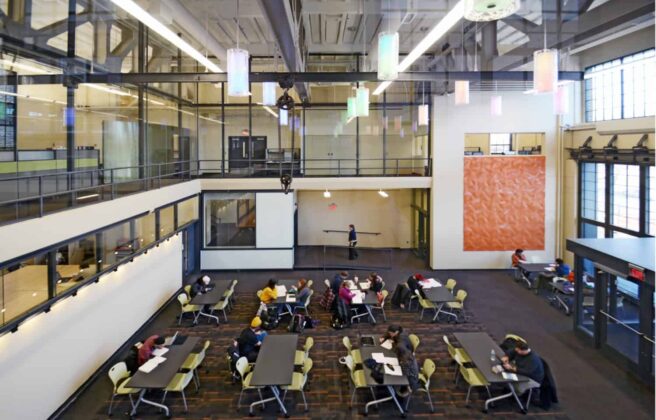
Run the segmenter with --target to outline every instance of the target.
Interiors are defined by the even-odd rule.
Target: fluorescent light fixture
[[[326,189],[323,193],[323,197],[326,198],[331,198],[331,192]]]
[[[460,80],[455,82],[455,105],[464,105],[469,104],[469,81],[462,81]]]
[[[269,113],[276,118],[278,118],[279,115],[268,106],[266,105],[264,105],[263,108]]]
[[[554,49],[543,49],[534,52],[533,86],[537,93],[550,93],[555,91],[558,80],[558,51]]]
[[[122,9],[181,50],[204,66],[209,70],[217,73],[222,72],[221,68],[212,62],[206,57],[176,34],[156,19],[132,0],[111,0],[114,4]]]
[[[281,126],[287,126],[289,122],[288,114],[288,110],[281,108],[279,111],[279,122]]]
[[[429,117],[429,107],[427,104],[423,104],[418,106],[417,111],[417,122],[418,126],[426,126],[428,125]]]
[[[393,80],[398,77],[399,37],[398,32],[380,32],[378,39],[378,61],[377,76],[379,80]]]
[[[83,196],[77,197],[77,200],[83,200],[91,198],[94,198],[99,196],[99,194],[95,193],[97,194],[91,194]]]
[[[262,85],[262,93],[263,103],[261,104],[268,106],[272,106],[276,105],[276,82],[263,82]]]
[[[249,54],[246,50],[235,48],[227,50],[228,77],[228,96],[244,97],[250,95],[249,88]]]
[[[398,71],[402,72],[407,69],[436,42],[449,32],[464,16],[464,0],[460,0],[426,35],[404,59],[398,64]],[[392,83],[388,81],[379,85],[373,95],[379,95]]]
[[[356,91],[356,115],[359,117],[369,117],[369,89],[365,87],[358,87]]]
[[[378,192],[379,195],[384,198],[388,198],[389,196],[389,194],[381,189]]]
[[[33,96],[24,94],[20,94],[11,92],[4,91],[0,91],[0,94],[4,95],[13,96],[19,98],[49,103],[53,103],[66,106],[66,102],[50,99]]]
[[[500,95],[493,95],[490,100],[490,112],[492,116],[501,116],[502,114],[502,96]]]

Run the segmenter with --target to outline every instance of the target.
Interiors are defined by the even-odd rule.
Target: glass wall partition
[[[256,216],[255,193],[209,193],[204,195],[204,207],[205,221],[204,246],[209,247],[245,247],[250,248],[256,246]]]
[[[23,314],[33,307],[39,305],[47,300],[49,295],[48,278],[48,259],[47,254],[42,254],[37,256],[31,257],[0,269],[0,279],[2,287],[0,289],[0,320],[3,324],[12,320]]]
[[[177,203],[177,227],[183,226],[193,220],[198,219],[198,197],[194,197]]]
[[[64,291],[78,283],[91,277],[98,272],[98,259],[97,252],[98,246],[95,235],[91,235],[86,237],[76,240],[58,248],[55,255],[56,261],[56,270],[57,276],[55,293],[58,294]]]

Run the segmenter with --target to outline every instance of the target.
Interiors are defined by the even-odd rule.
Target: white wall
[[[253,249],[233,250],[201,250],[201,270],[208,270],[263,269],[292,269],[294,264],[294,249],[283,249],[263,250]]]
[[[76,208],[8,225],[0,228],[0,243],[12,245],[0,247],[0,262],[6,261],[79,235],[87,233],[167,204],[190,195],[197,194],[200,190],[200,182],[195,180],[95,204]]]
[[[299,214],[298,221],[299,245],[331,245],[344,246],[348,243],[346,234],[334,233],[326,233],[322,230],[346,230],[349,224],[354,224],[357,231],[368,232],[381,232],[378,236],[359,234],[358,239],[358,246],[365,247],[390,247],[407,248],[411,247],[412,223],[412,210],[410,206],[412,201],[412,189],[402,189],[400,190],[387,190],[389,197],[384,199],[375,191],[335,190],[331,192],[331,198],[324,198],[322,191],[299,191],[298,196],[298,204]],[[328,206],[334,203],[338,207],[332,211]]]
[[[20,326],[17,332],[0,337],[0,419],[46,419],[101,365],[165,303],[182,284],[182,237],[173,237],[170,241],[137,258],[133,262],[120,267],[118,271],[102,276],[99,283],[90,285],[79,291],[76,297],[67,298],[52,307],[50,312],[37,315]]]
[[[438,96],[434,97],[433,134],[433,170],[431,206],[431,267],[435,269],[483,269],[508,268],[510,261],[510,253],[506,251],[482,252],[463,252],[463,208],[464,194],[463,169],[464,137],[467,132],[541,132],[546,133],[543,151],[546,157],[545,246],[544,251],[531,251],[526,254],[544,261],[554,259],[556,223],[556,184],[557,122],[553,112],[552,95],[527,95],[520,92],[503,92],[503,115],[496,117],[489,116],[491,92],[471,92],[469,105],[455,107],[453,96]]]
[[[258,192],[256,195],[256,244],[257,248],[290,248],[294,246],[294,216],[295,206],[293,194],[288,194],[272,192]]]

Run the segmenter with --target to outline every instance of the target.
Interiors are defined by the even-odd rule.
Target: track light
[[[384,198],[388,198],[389,196],[389,194],[381,189],[378,192],[379,195]]]
[[[331,196],[331,192],[326,189],[323,193],[324,198],[330,198]]]

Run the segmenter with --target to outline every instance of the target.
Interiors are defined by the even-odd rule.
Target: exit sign
[[[638,265],[629,264],[629,277],[633,278],[640,281],[644,281],[644,268],[637,266]]]

